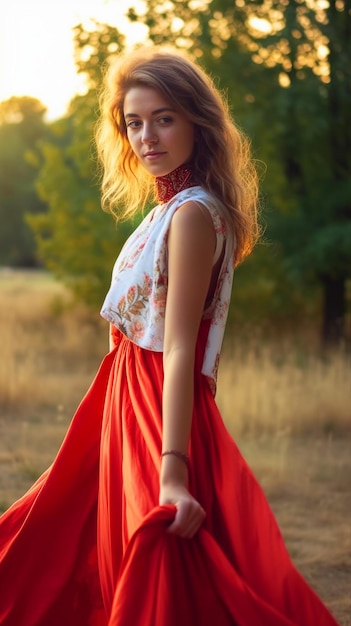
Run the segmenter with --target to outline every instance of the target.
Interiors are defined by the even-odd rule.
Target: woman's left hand
[[[192,538],[196,533],[205,519],[206,513],[198,501],[194,498],[183,484],[169,484],[161,487],[159,501],[159,505],[174,504],[177,510],[174,520],[168,529],[168,532],[173,533],[183,538]]]

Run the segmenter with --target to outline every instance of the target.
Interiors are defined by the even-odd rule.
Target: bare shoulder
[[[207,233],[208,237],[212,234],[214,238],[214,228],[211,216],[205,206],[198,202],[194,201],[188,201],[180,206],[175,213],[172,219],[171,228],[174,230],[180,230],[188,233],[201,234]]]

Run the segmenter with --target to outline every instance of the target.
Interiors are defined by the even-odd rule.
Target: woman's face
[[[194,125],[183,114],[176,111],[169,100],[152,88],[141,86],[134,86],[127,92],[124,102],[124,117],[127,130],[127,135],[131,148],[140,162],[152,176],[164,176],[191,159],[194,146]]]

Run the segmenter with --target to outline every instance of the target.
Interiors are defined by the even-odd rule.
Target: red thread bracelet
[[[171,449],[172,450],[167,450],[161,453],[161,460],[164,456],[171,455],[175,456],[177,457],[183,461],[186,465],[187,467],[189,466],[189,462],[190,460],[188,455],[177,450]]]

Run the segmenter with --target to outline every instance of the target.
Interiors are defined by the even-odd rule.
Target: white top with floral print
[[[202,368],[202,373],[208,378],[213,394],[215,394],[218,364],[230,300],[233,275],[234,242],[228,231],[225,221],[218,209],[218,200],[199,186],[182,190],[166,203],[157,205],[145,218],[125,243],[113,269],[112,281],[101,311],[101,316],[115,326],[133,342],[143,348],[155,351],[163,351],[164,325],[168,278],[168,256],[167,239],[172,218],[177,209],[187,201],[196,201],[206,208],[211,215],[217,239],[214,264],[224,251],[223,258],[213,299],[204,312],[203,319],[211,319]]]

